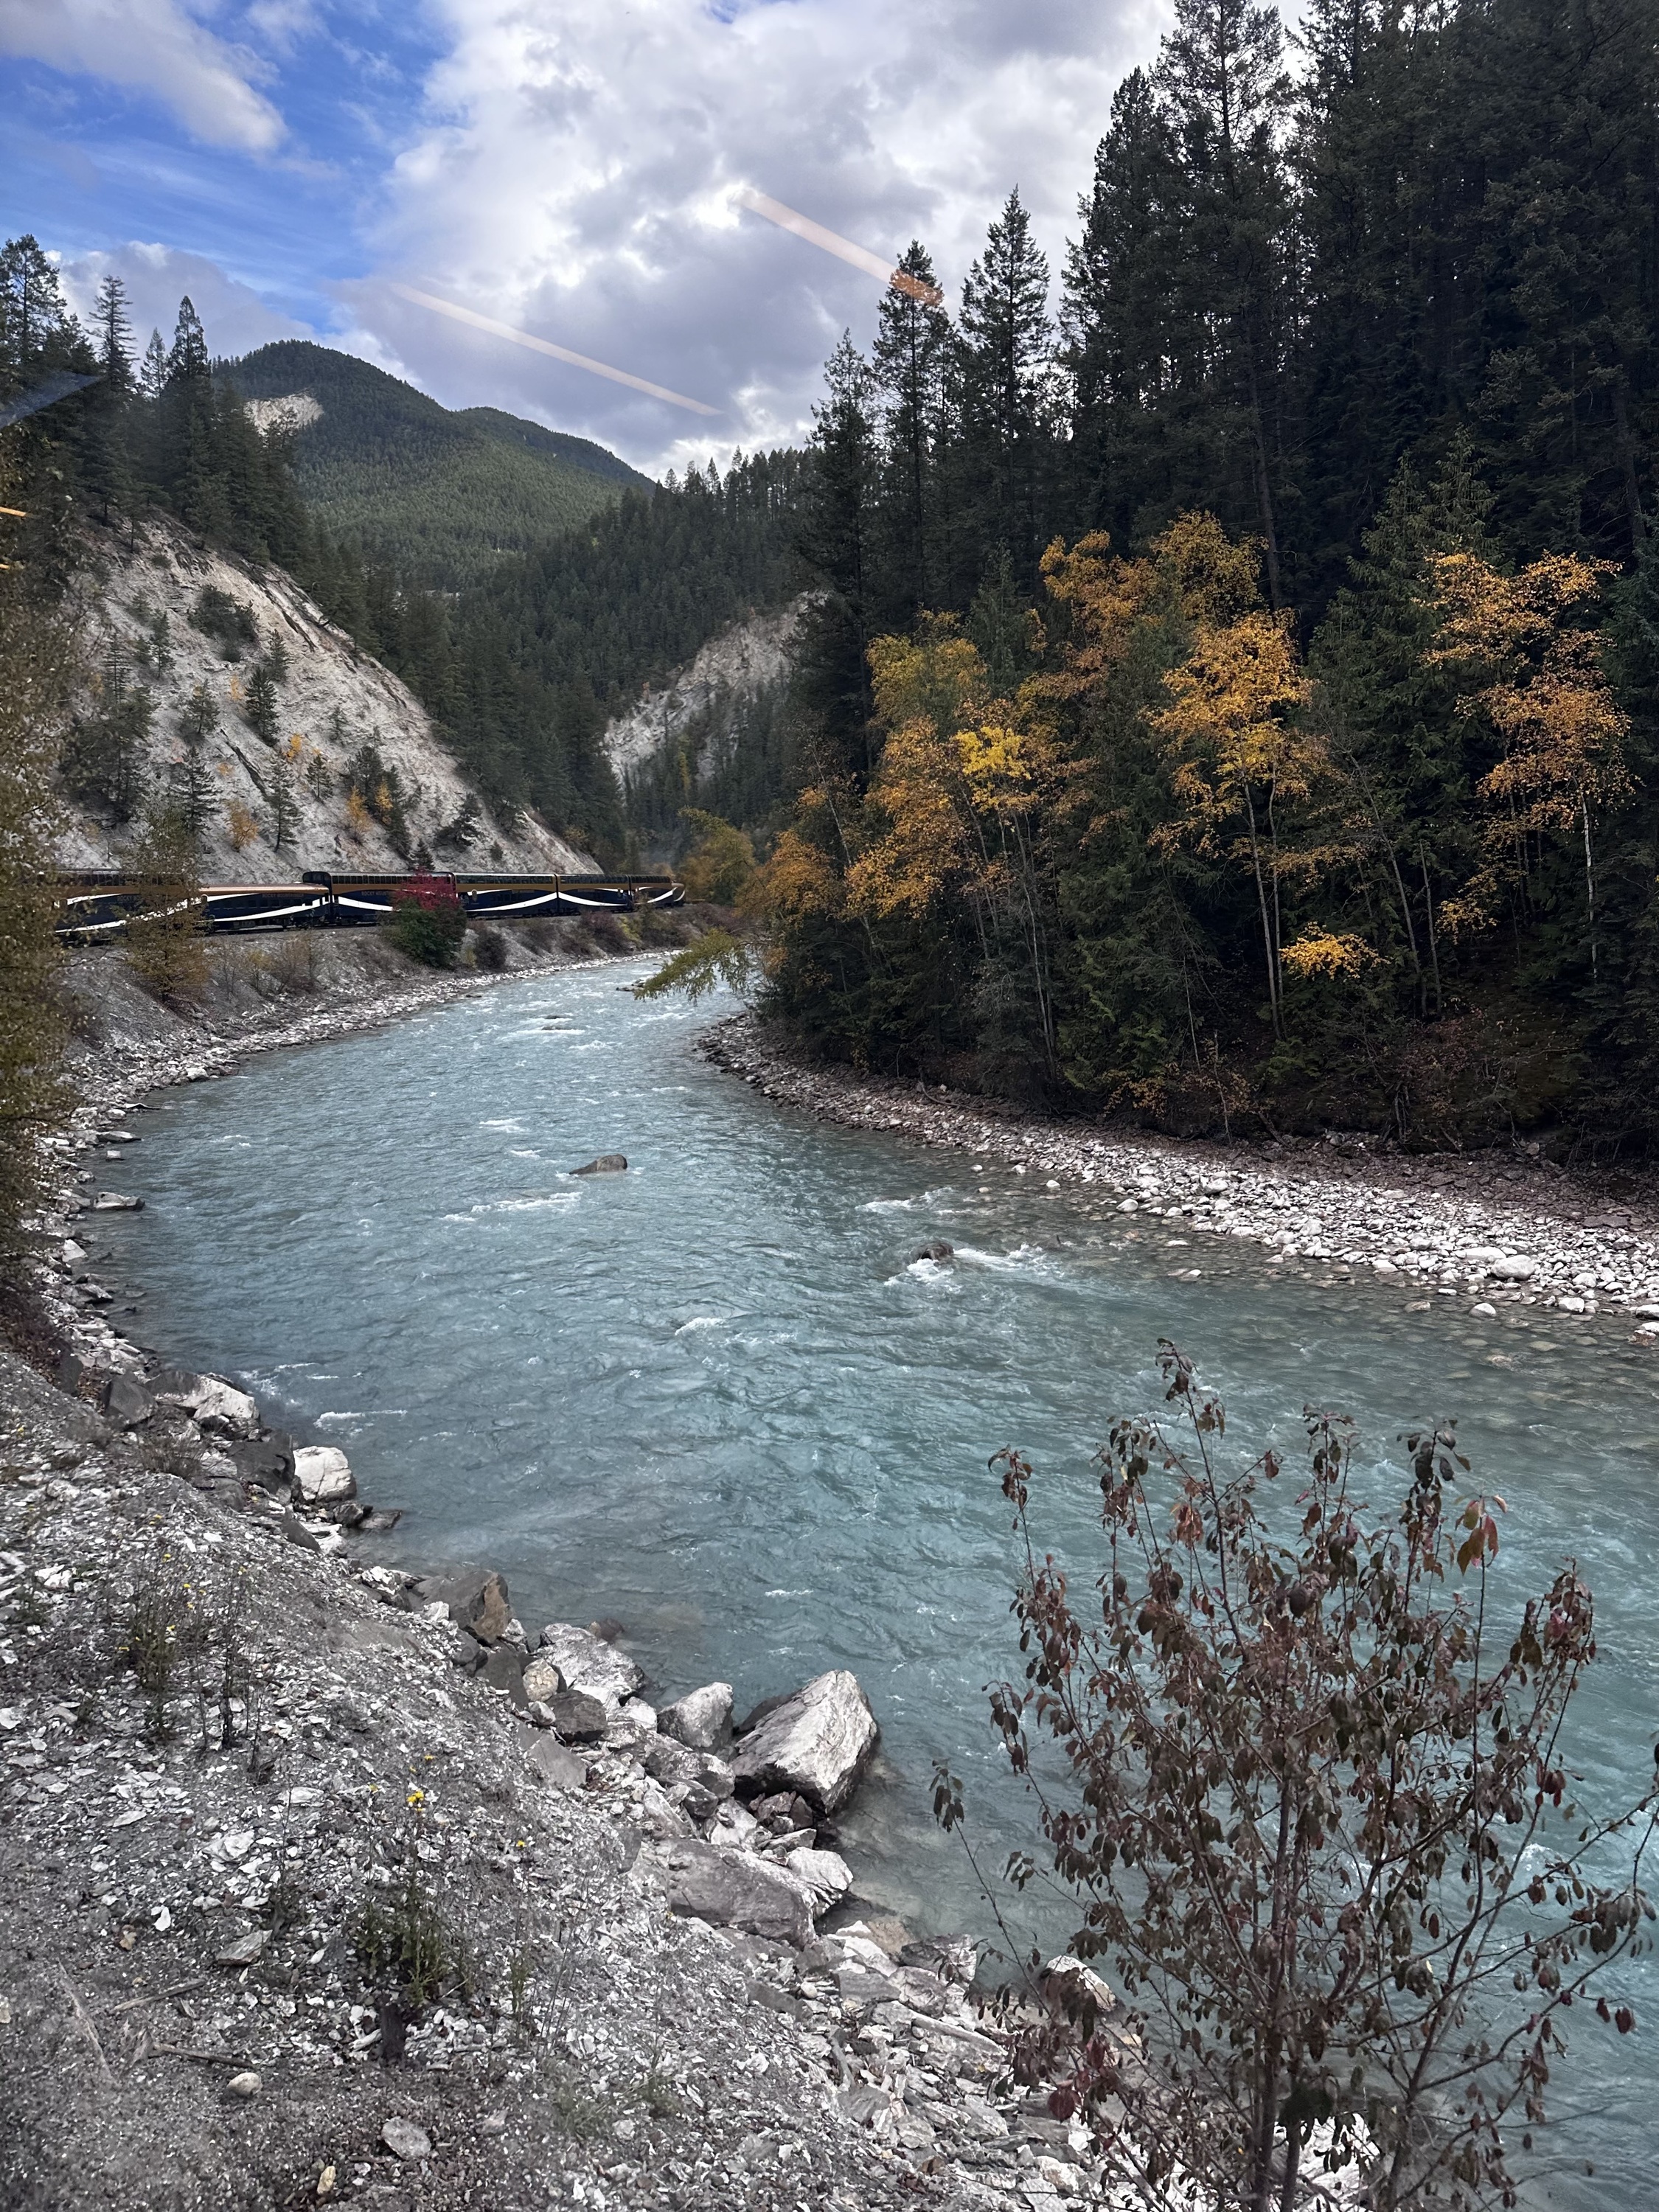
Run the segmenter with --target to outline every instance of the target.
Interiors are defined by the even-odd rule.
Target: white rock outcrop
[[[866,1697],[852,1672],[838,1668],[820,1675],[769,1710],[740,1741],[731,1761],[740,1794],[748,1796],[794,1791],[823,1816],[832,1815],[848,1802],[879,1741],[879,1730]]]

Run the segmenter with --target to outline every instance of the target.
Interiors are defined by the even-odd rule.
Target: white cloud
[[[258,293],[205,257],[136,240],[112,252],[93,252],[64,262],[61,272],[70,303],[84,322],[90,322],[96,289],[106,273],[118,275],[125,284],[137,349],[141,354],[154,327],[170,343],[181,296],[189,295],[204,324],[210,351],[216,356],[235,356],[280,337],[313,337],[309,326],[270,308]]]
[[[732,186],[750,184],[861,245],[896,258],[914,235],[930,246],[952,298],[1008,190],[1018,182],[1053,264],[1059,262],[1119,78],[1154,51],[1169,10],[1157,0],[830,0],[742,7],[731,18],[682,0],[434,0],[453,44],[428,82],[428,113],[389,178],[391,210],[380,237],[388,272],[723,408],[724,421],[709,426],[721,451],[802,434],[824,356],[846,323],[867,337],[880,289],[873,281],[731,204]],[[351,289],[352,312],[413,374],[453,404],[483,398],[598,436],[655,465],[710,449],[702,434],[683,446],[667,411],[447,325],[370,285]]]
[[[68,73],[88,75],[155,96],[173,111],[194,137],[206,143],[264,153],[274,148],[285,134],[283,118],[250,81],[258,66],[250,54],[211,34],[179,0],[0,0],[0,52],[33,59]]]

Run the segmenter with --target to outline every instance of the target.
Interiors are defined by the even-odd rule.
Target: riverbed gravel
[[[1357,1133],[1268,1144],[1185,1143],[1138,1131],[1044,1118],[959,1092],[861,1075],[811,1060],[776,1026],[744,1013],[715,1025],[698,1040],[704,1055],[779,1104],[848,1127],[890,1132],[1000,1164],[1038,1189],[1084,1188],[1124,1215],[1164,1222],[1185,1245],[1184,1275],[1197,1280],[1243,1243],[1271,1265],[1321,1278],[1370,1277],[1415,1304],[1488,1313],[1505,1305],[1547,1307],[1568,1320],[1602,1316],[1659,1346],[1659,1202],[1638,1179],[1571,1172],[1523,1139],[1496,1154],[1401,1156]]]

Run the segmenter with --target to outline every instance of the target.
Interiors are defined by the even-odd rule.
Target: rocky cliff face
[[[81,706],[58,858],[66,867],[122,866],[145,802],[179,800],[192,775],[184,736],[201,696],[210,711],[194,775],[203,800],[200,869],[205,880],[273,882],[310,866],[357,872],[396,870],[427,855],[440,869],[592,872],[598,865],[527,811],[491,815],[408,687],[337,629],[285,572],[207,549],[173,523],[155,522],[116,549],[103,542],[82,580],[83,632],[92,677]],[[85,763],[100,750],[98,728],[147,694],[150,727],[131,744],[137,787],[112,804]],[[259,733],[257,671],[275,674],[274,719],[268,737]]]
[[[718,760],[720,732],[737,710],[787,682],[792,653],[811,599],[804,594],[781,611],[756,616],[714,636],[666,685],[647,692],[629,712],[611,720],[604,741],[614,771],[623,784],[658,753],[673,747],[694,725],[702,724],[713,740],[703,750],[701,764],[706,771]]]

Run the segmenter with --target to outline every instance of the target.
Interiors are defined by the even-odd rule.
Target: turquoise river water
[[[484,1561],[504,1570],[522,1619],[617,1617],[663,1696],[723,1676],[743,1704],[836,1664],[857,1672],[884,1725],[884,1760],[844,1827],[860,1892],[925,1928],[985,1924],[959,1845],[933,1827],[929,1783],[936,1756],[967,1778],[977,1837],[989,1863],[1030,1836],[1027,1807],[990,1745],[983,1686],[1018,1666],[1008,1606],[1014,1565],[1007,1510],[987,1459],[1006,1443],[1034,1457],[1042,1532],[1081,1567],[1093,1556],[1091,1455],[1115,1415],[1158,1405],[1157,1340],[1175,1337],[1228,1400],[1231,1437],[1296,1449],[1307,1400],[1357,1415],[1379,1498],[1396,1488],[1402,1430],[1454,1413],[1480,1486],[1506,1496],[1504,1585],[1538,1588],[1573,1553],[1596,1592],[1601,1656],[1571,1743],[1585,1802],[1607,1803],[1644,1785],[1659,1710],[1659,1365],[1609,1324],[1573,1325],[1538,1311],[1407,1313],[1401,1291],[1275,1273],[1253,1247],[1207,1238],[1172,1251],[1166,1224],[1119,1217],[1105,1195],[1043,1190],[1006,1165],[827,1127],[778,1109],[696,1057],[708,1009],[635,1003],[614,965],[517,983],[380,1033],[255,1062],[236,1079],[163,1095],[125,1175],[149,1210],[111,1221],[118,1261],[144,1291],[134,1331],[167,1355],[243,1379],[300,1436],[345,1447],[368,1498],[407,1509],[397,1537],[363,1549],[410,1564]],[[1619,1976],[1644,2013],[1643,2033],[1621,2043],[1582,2016],[1543,2202],[1631,2208],[1650,2202],[1659,1978],[1649,1959]],[[1063,1916],[1026,1901],[1013,1932],[1063,1938]],[[571,1168],[612,1149],[629,1157],[628,1175],[572,1180]],[[954,1264],[913,1263],[918,1244],[940,1236],[957,1247]]]

